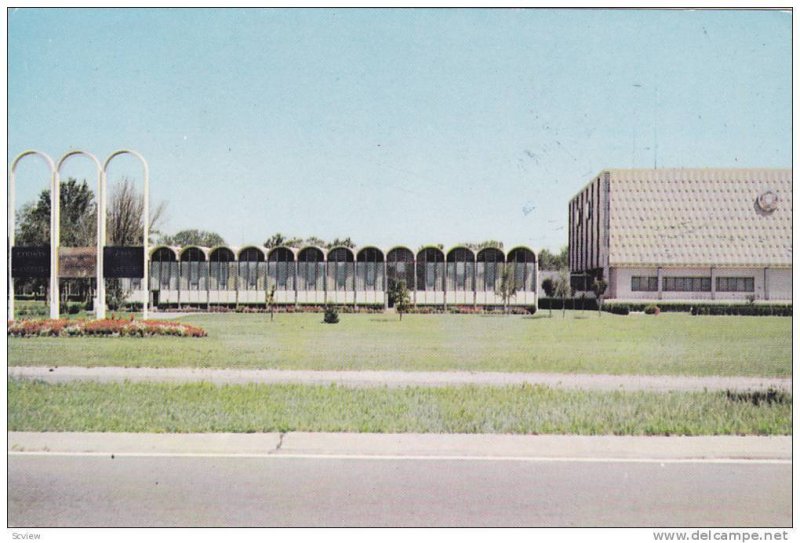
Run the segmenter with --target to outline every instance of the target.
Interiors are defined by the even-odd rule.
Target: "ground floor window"
[[[666,291],[693,292],[711,292],[711,277],[665,277],[663,280],[663,290]]]
[[[631,278],[631,291],[658,291],[658,280],[656,276],[635,276]]]
[[[716,277],[716,290],[720,292],[754,292],[754,277]]]

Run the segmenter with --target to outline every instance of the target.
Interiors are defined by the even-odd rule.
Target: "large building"
[[[485,248],[475,251],[461,245],[446,251],[436,246],[423,247],[416,252],[400,245],[385,251],[372,245],[355,249],[338,247],[327,250],[312,246],[300,248],[280,247],[269,249],[260,246],[237,247],[179,247],[159,246],[150,251],[149,276],[150,301],[158,306],[265,305],[269,292],[274,288],[274,303],[280,305],[321,305],[325,303],[385,307],[389,304],[388,287],[395,281],[404,281],[410,292],[410,301],[417,306],[445,307],[449,306],[500,307],[505,303],[498,292],[505,266],[509,266],[518,290],[508,303],[512,306],[535,307],[537,303],[537,262],[535,252],[527,247],[515,247],[507,252],[496,248]],[[140,302],[146,299],[139,280],[130,285],[134,292],[131,299]]]
[[[600,276],[608,282],[607,298],[621,300],[670,300],[757,301],[792,300],[792,173],[789,169],[617,169],[603,171],[589,182],[569,203],[569,263],[574,285],[579,288]]]

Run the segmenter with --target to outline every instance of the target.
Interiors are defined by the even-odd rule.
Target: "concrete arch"
[[[192,245],[190,246],[186,246],[181,249],[179,253],[179,258],[181,262],[207,262],[209,250],[207,248],[199,246]]]

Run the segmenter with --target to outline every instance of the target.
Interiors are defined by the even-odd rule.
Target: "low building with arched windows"
[[[536,254],[528,247],[517,247],[506,253],[500,249],[486,248],[476,251],[459,245],[446,251],[434,245],[421,248],[416,254],[408,247],[396,246],[387,251],[375,246],[365,246],[357,248],[335,247],[327,250],[317,247],[277,247],[269,249],[256,246],[234,247],[179,247],[157,246],[150,253],[150,298],[154,306],[195,307],[266,305],[271,291],[275,305],[321,305],[328,304],[381,307],[390,306],[389,289],[397,282],[404,281],[414,305],[445,308],[449,306],[500,307],[504,303],[498,291],[505,266],[509,266],[518,290],[509,302],[511,306],[535,307],[538,299],[536,287],[538,272]],[[135,289],[131,300],[141,301],[145,299],[144,293]]]

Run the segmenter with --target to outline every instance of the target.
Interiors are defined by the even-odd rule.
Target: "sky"
[[[8,13],[8,161],[27,148],[38,149],[57,159],[71,149],[84,149],[102,160],[118,148],[136,149],[150,164],[151,203],[167,202],[164,232],[193,228],[218,232],[231,245],[260,244],[276,231],[293,236],[350,237],[359,245],[418,247],[422,245],[502,240],[507,250],[516,245],[557,250],[567,243],[567,205],[570,198],[602,169],[670,167],[791,167],[791,14],[777,11],[449,9],[14,9]],[[17,170],[17,209],[47,187],[47,171],[35,158],[24,159]],[[126,176],[142,184],[141,167],[132,158],[120,157],[109,168],[109,185]],[[61,173],[96,183],[95,171],[88,160],[70,159]]]

